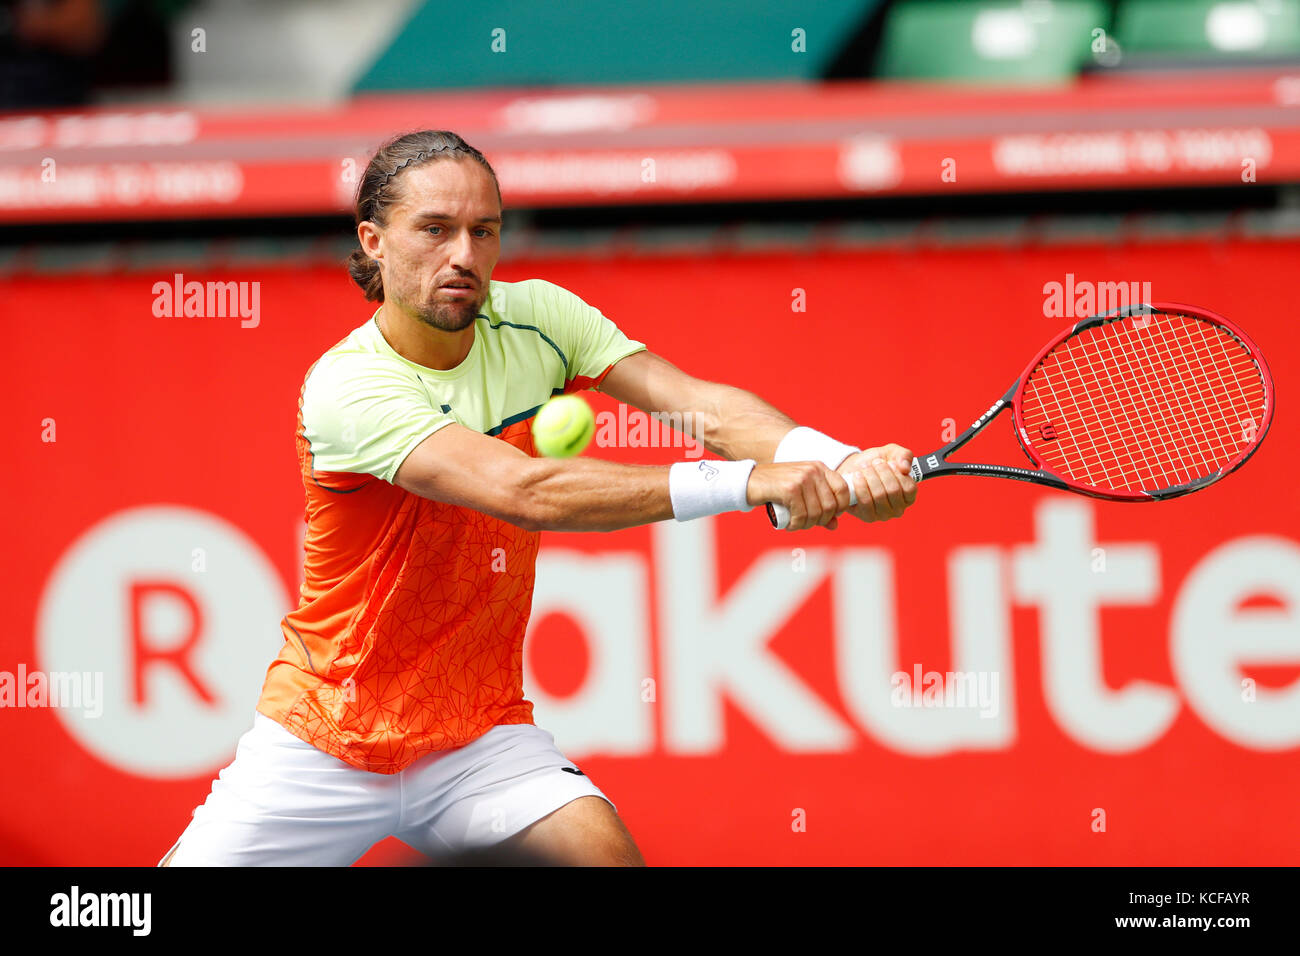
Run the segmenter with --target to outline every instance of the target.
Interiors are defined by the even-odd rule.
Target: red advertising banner
[[[993,478],[926,482],[903,520],[792,534],[773,531],[761,511],[596,535],[544,533],[525,666],[537,721],[615,802],[651,864],[1292,864],[1300,862],[1300,511],[1290,378],[1300,356],[1289,283],[1300,242],[1238,240],[1091,245],[514,261],[498,267],[495,279],[547,278],[575,291],[685,371],[752,390],[802,422],[859,445],[896,441],[923,452],[977,417],[1053,334],[1074,320],[1062,291],[1149,283],[1152,299],[1203,304],[1242,325],[1270,359],[1281,406],[1261,450],[1242,470],[1200,494],[1157,504],[1110,504]],[[307,366],[371,312],[341,269],[248,266],[10,279],[0,290],[12,354],[3,420],[7,443],[4,596],[13,620],[0,637],[0,689],[63,679],[63,700],[9,697],[0,711],[0,864],[153,864],[169,849],[245,730],[298,584],[303,502],[293,442],[297,396]],[[666,462],[700,454],[623,407],[588,391],[599,418],[594,454],[631,462]],[[154,304],[180,271],[186,281],[235,283],[237,306],[208,317],[166,317]],[[972,460],[1016,460],[1009,424],[965,448]],[[390,840],[367,860],[410,859]]]
[[[831,198],[896,194],[1276,183],[1300,180],[1300,73],[1277,68],[1228,73],[1102,74],[1059,88],[1033,89],[852,81],[818,85],[782,83],[582,89],[550,93],[516,90],[366,96],[334,106],[224,109],[175,106],[0,116],[0,222],[162,219],[179,217],[329,214],[346,210],[368,155],[397,129],[452,128],[485,153],[498,171],[506,205],[531,207],[714,200]]]

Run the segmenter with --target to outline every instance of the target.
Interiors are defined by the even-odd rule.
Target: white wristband
[[[749,511],[753,506],[747,502],[747,487],[750,474],[756,464],[753,459],[737,461],[722,460],[674,463],[670,468],[670,495],[676,521],[688,521],[699,517],[731,511]]]
[[[820,461],[833,471],[851,454],[860,451],[860,448],[844,444],[826,435],[806,426],[797,426],[785,435],[778,446],[773,459],[774,463],[802,461]]]

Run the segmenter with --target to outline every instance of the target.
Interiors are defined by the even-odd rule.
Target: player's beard
[[[481,298],[477,297],[472,301],[453,301],[427,304],[417,312],[417,317],[426,324],[443,331],[453,332],[460,331],[472,324],[478,315]]]
[[[481,289],[472,301],[458,300],[436,301],[439,290],[435,289],[433,295],[429,300],[415,304],[406,301],[398,300],[397,305],[425,324],[442,331],[457,332],[469,327],[475,320],[485,299],[485,294]]]

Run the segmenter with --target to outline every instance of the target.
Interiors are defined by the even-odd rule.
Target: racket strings
[[[1022,420],[1028,442],[1050,468],[1073,480],[1111,491],[1161,490],[1219,473],[1250,445],[1267,409],[1263,376],[1244,344],[1219,325],[1186,315],[1158,313],[1117,319],[1074,335],[1051,350],[1028,377],[1022,400]]]
[[[1107,393],[1109,410],[1115,413],[1111,423],[1127,425],[1124,462],[1141,478],[1167,487],[1213,473],[1233,451],[1215,424],[1229,421],[1221,401],[1222,389],[1212,379],[1212,370],[1219,368],[1224,355],[1215,356],[1221,362],[1207,366],[1208,340],[1200,333],[1198,341],[1174,334],[1165,322],[1144,336],[1136,324],[1115,326],[1110,336],[1092,334],[1090,344],[1104,350],[1113,367],[1105,367],[1107,385],[1121,387]],[[1122,468],[1104,468],[1108,480],[1123,479]],[[1134,454],[1133,448],[1147,449],[1144,455]],[[1069,346],[1073,351],[1084,346],[1084,342]],[[1189,350],[1189,345],[1200,345],[1200,351]],[[1141,386],[1124,390],[1124,383]]]
[[[1112,324],[1108,335],[1096,330],[1064,345],[1076,375],[1065,379],[1066,391],[1079,407],[1090,413],[1082,419],[1095,427],[1072,431],[1075,447],[1074,460],[1082,466],[1082,478],[1092,482],[1122,482],[1125,471],[1134,472],[1145,481],[1168,485],[1202,476],[1215,470],[1214,458],[1232,450],[1214,425],[1226,421],[1221,388],[1211,381],[1212,371],[1222,381],[1222,353],[1217,364],[1206,365],[1206,352],[1210,345],[1202,329],[1198,330],[1199,342],[1173,334],[1165,323],[1144,335],[1136,324]],[[1058,395],[1058,413],[1064,413],[1064,404]],[[1200,352],[1188,347],[1199,344]]]

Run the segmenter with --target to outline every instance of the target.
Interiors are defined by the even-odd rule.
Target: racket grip
[[[790,522],[790,512],[784,505],[770,501],[766,506],[769,519],[775,529],[780,530],[786,529]],[[848,484],[850,499],[850,508],[858,504],[853,482],[849,480]]]

